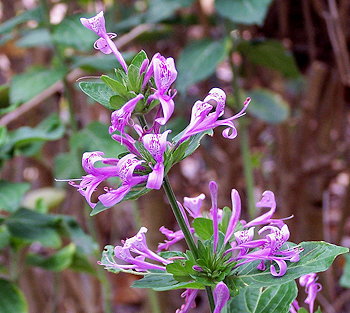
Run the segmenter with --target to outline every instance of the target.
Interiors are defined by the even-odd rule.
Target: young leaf
[[[298,291],[295,281],[291,281],[284,284],[280,284],[276,286],[272,286],[265,288],[245,288],[241,290],[239,294],[232,298],[232,299],[227,305],[226,313],[288,313],[290,305],[297,295]]]
[[[288,262],[288,269],[285,275],[281,277],[273,277],[268,269],[265,271],[261,271],[255,268],[259,262],[259,261],[246,264],[237,268],[235,272],[235,276],[232,277],[236,282],[238,284],[245,287],[247,286],[262,287],[277,285],[285,283],[296,279],[303,275],[313,272],[321,272],[326,270],[330,267],[336,256],[349,252],[349,249],[320,241],[316,242],[303,242],[299,245],[305,250],[300,253],[300,261],[293,263]]]
[[[14,284],[7,280],[0,278],[0,295],[1,293],[0,302],[0,313],[28,313],[28,306],[24,296],[20,289]]]
[[[227,18],[236,23],[249,25],[254,24],[262,25],[264,21],[267,11],[272,0],[234,0],[236,1],[228,0],[218,0],[214,3],[219,14]]]
[[[217,65],[225,58],[226,54],[225,40],[215,41],[204,39],[205,40],[196,41],[191,43],[187,46],[185,48],[180,55],[177,65],[178,75],[176,86],[179,92],[185,92],[187,88],[194,84],[207,78],[214,73]]]
[[[22,199],[25,193],[29,190],[30,186],[30,184],[26,183],[14,183],[0,180],[0,210],[3,210],[9,212],[15,212],[19,207]]]
[[[80,82],[79,85],[80,88],[84,93],[97,102],[101,104],[105,107],[111,110],[115,110],[114,109],[110,104],[110,98],[115,94],[112,89],[108,87],[105,83],[99,82]]]
[[[141,85],[140,81],[139,68],[132,64],[128,67],[128,76],[129,86],[128,86],[130,91],[135,91],[133,92],[138,93],[140,89]]]

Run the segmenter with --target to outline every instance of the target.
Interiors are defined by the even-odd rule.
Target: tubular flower
[[[181,295],[182,298],[185,298],[185,302],[181,307],[180,309],[177,309],[175,313],[185,313],[189,312],[189,310],[196,307],[195,300],[199,290],[193,289],[186,289]]]
[[[318,278],[316,274],[317,273],[311,273],[300,277],[299,280],[300,285],[304,287],[307,294],[307,298],[303,301],[309,305],[309,313],[313,313],[314,311],[314,304],[318,291],[319,293],[322,289],[322,285],[319,283],[317,283]]]
[[[165,271],[165,265],[171,263],[165,259],[158,255],[148,248],[146,241],[145,233],[147,232],[147,228],[141,227],[140,231],[133,237],[128,239],[124,242],[123,246],[116,246],[114,249],[114,259],[108,259],[107,262],[99,262],[99,264],[104,266],[108,269],[123,270],[133,270],[139,272],[146,272],[150,270],[160,270]],[[158,262],[163,265],[153,264],[146,260],[146,259]],[[117,260],[120,260],[127,264],[121,264],[117,263]]]
[[[92,194],[100,184],[102,182],[110,177],[114,177],[116,172],[119,160],[118,159],[106,158],[103,157],[104,153],[99,151],[93,152],[84,152],[82,159],[82,166],[85,171],[88,175],[83,176],[80,184],[75,184],[74,182],[70,182],[71,185],[77,188],[78,191],[83,195],[90,206],[94,208],[96,204],[91,201]],[[100,162],[109,166],[104,167],[95,167],[95,162]]]
[[[147,179],[147,176],[138,176],[134,175],[134,171],[137,166],[141,165],[145,161],[136,159],[134,154],[128,154],[119,160],[118,164],[116,168],[116,176],[120,178],[122,182],[121,186],[116,189],[106,189],[106,193],[99,196],[98,200],[99,199],[105,207],[110,207],[120,202],[131,189],[133,187],[143,182]]]
[[[244,115],[247,107],[250,101],[250,97],[245,100],[243,109],[238,113],[231,117],[226,119],[220,120],[219,119],[224,113],[225,104],[226,100],[226,95],[224,91],[218,88],[212,88],[207,97],[202,101],[198,101],[194,104],[192,108],[191,119],[189,125],[185,128],[179,141],[180,143],[186,140],[190,137],[198,133],[221,126],[228,126],[222,133],[225,138],[233,139],[237,136],[237,132],[232,121]],[[215,111],[211,112],[214,108],[215,106]]]
[[[149,174],[146,187],[152,189],[159,189],[161,188],[164,176],[164,154],[166,150],[168,142],[167,141],[167,135],[172,131],[168,130],[161,134],[147,134],[142,137],[142,141],[145,147],[149,152],[157,163],[153,167],[153,171]]]
[[[94,48],[101,51],[102,53],[107,54],[113,53],[123,68],[126,73],[128,70],[126,63],[121,54],[111,39],[115,38],[117,35],[113,33],[107,33],[105,25],[105,20],[104,15],[102,11],[95,16],[90,18],[81,18],[80,20],[83,25],[84,26],[89,29],[96,33],[100,37],[94,44]]]
[[[125,135],[125,126],[130,123],[131,118],[131,114],[132,114],[137,104],[140,100],[144,98],[143,94],[139,94],[139,95],[132,99],[127,102],[123,107],[118,110],[114,111],[111,116],[111,125],[109,128],[109,133],[111,134],[116,131],[118,131],[123,135]]]
[[[176,92],[172,95],[170,95],[170,88],[177,76],[177,72],[175,67],[175,63],[173,58],[165,58],[158,53],[153,56],[149,68],[146,72],[143,85],[145,86],[153,74],[156,87],[155,93],[148,98],[148,103],[156,99],[160,101],[163,113],[163,117],[158,117],[154,120],[161,125],[165,125],[171,116],[174,110],[174,104],[173,97],[175,96]]]

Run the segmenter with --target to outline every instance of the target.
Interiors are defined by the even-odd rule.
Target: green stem
[[[191,233],[185,221],[177,202],[176,197],[173,190],[167,175],[165,175],[163,182],[163,188],[169,201],[169,202],[178,224],[184,235],[185,240],[195,259],[198,259],[198,254],[197,247],[195,243]],[[211,312],[213,312],[215,308],[214,300],[211,288],[212,287],[206,286],[206,289]],[[147,123],[145,117],[139,114],[138,119],[142,127],[147,129]]]
[[[250,148],[249,139],[248,123],[244,120],[239,120],[239,131],[240,147],[242,155],[243,166],[243,170],[245,179],[247,194],[247,201],[249,218],[251,219],[255,217],[256,213],[255,201],[254,192],[254,181],[252,161]],[[236,66],[231,57],[230,58],[230,64],[232,69],[233,75],[232,84],[234,99],[236,106],[240,105],[243,101],[241,94],[240,88],[238,83],[238,79],[239,75],[237,66]],[[237,38],[235,33],[231,38],[233,43],[230,55],[236,52],[237,44]]]
[[[206,286],[205,288],[206,290],[209,303],[211,311],[212,313],[215,309],[215,304],[213,295],[212,290],[210,286]]]
[[[187,244],[196,259],[198,258],[197,247],[195,243],[191,233],[186,223],[178,205],[175,195],[171,186],[169,180],[168,176],[165,176],[164,179],[163,184],[163,188],[166,194],[169,201],[174,214],[178,224],[184,235]]]

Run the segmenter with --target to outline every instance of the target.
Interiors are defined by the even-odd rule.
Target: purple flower
[[[160,189],[162,185],[164,176],[164,154],[166,150],[168,142],[167,141],[167,136],[171,130],[167,130],[162,134],[147,134],[142,137],[142,141],[145,147],[149,152],[157,163],[153,167],[153,171],[149,174],[146,187],[150,189]]]
[[[133,172],[137,166],[141,165],[145,161],[136,159],[134,154],[128,154],[119,160],[118,164],[116,168],[116,172],[115,176],[119,177],[122,182],[121,186],[116,189],[107,189],[105,194],[100,195],[98,198],[102,203],[106,207],[110,207],[120,202],[126,195],[131,189],[133,187],[143,182],[147,179],[147,176],[134,176]]]
[[[265,226],[259,231],[259,235],[265,232],[269,232],[265,237],[266,240],[259,241],[257,242],[259,246],[262,245],[260,249],[237,257],[237,260],[244,260],[243,262],[236,264],[237,267],[255,260],[259,260],[261,261],[257,268],[261,270],[265,270],[266,268],[265,261],[275,262],[280,270],[277,271],[274,264],[270,264],[270,271],[273,276],[282,276],[286,273],[287,269],[287,265],[285,261],[287,260],[291,262],[298,262],[300,258],[300,252],[302,251],[299,247],[289,248],[282,250],[282,246],[286,243],[289,238],[290,233],[287,225],[285,225],[280,229],[274,226]],[[240,244],[240,247],[245,248],[253,248],[252,242],[248,242],[245,244]]]
[[[233,139],[237,136],[237,132],[232,121],[244,115],[244,113],[250,101],[250,97],[245,100],[243,109],[237,114],[231,117],[226,119],[220,120],[219,119],[224,113],[225,103],[226,99],[226,95],[224,91],[218,88],[212,88],[207,97],[202,101],[198,101],[193,105],[190,123],[183,132],[178,144],[186,140],[190,137],[198,133],[221,126],[228,126],[222,133],[225,138]],[[213,109],[216,105],[215,111],[211,112]]]
[[[291,304],[289,310],[290,313],[298,313],[298,312],[300,308],[299,304],[297,300],[294,300]]]
[[[113,33],[107,33],[105,25],[105,21],[103,11],[102,11],[95,16],[88,19],[86,18],[81,18],[80,20],[83,25],[94,32],[100,37],[94,44],[95,49],[97,49],[106,54],[109,54],[113,52],[119,62],[127,74],[128,69],[125,61],[115,45],[111,39],[115,38],[117,35]]]
[[[87,152],[83,154],[82,161],[82,166],[88,175],[83,176],[80,184],[75,184],[74,182],[70,182],[71,185],[77,188],[78,191],[84,196],[90,207],[94,208],[96,204],[91,201],[91,197],[93,193],[102,181],[114,176],[116,172],[119,161],[118,159],[107,158],[103,158],[104,153],[99,151],[93,152]],[[106,164],[109,166],[103,167],[95,167],[95,162],[101,162],[102,164]]]
[[[174,58],[165,58],[158,53],[153,56],[149,68],[145,75],[143,86],[144,87],[153,74],[157,90],[156,90],[154,94],[149,97],[147,101],[150,102],[156,99],[160,101],[163,113],[163,117],[158,117],[154,120],[161,125],[163,125],[168,121],[172,114],[174,110],[174,103],[173,98],[176,94],[169,95],[171,86],[176,79],[177,73],[175,66]]]
[[[185,298],[185,302],[181,307],[180,309],[177,309],[175,313],[185,313],[189,312],[189,310],[196,307],[195,301],[194,301],[198,293],[198,290],[196,289],[186,289],[181,295],[181,297]]]
[[[316,283],[318,279],[316,273],[309,273],[311,274],[304,275],[299,278],[299,282],[301,286],[305,287],[305,292],[307,293],[307,297],[304,302],[308,304],[309,306],[309,313],[313,313],[314,311],[314,304],[318,291],[319,293],[322,289],[322,285],[320,283]]]
[[[222,310],[230,298],[230,292],[228,288],[225,283],[221,282],[219,282],[216,286],[213,294],[214,296],[215,308],[213,312],[214,313],[221,313]]]
[[[123,136],[125,133],[125,126],[129,124],[131,119],[131,115],[133,112],[137,104],[140,100],[144,98],[143,94],[139,94],[139,95],[132,99],[127,102],[123,107],[118,110],[114,111],[111,116],[111,125],[109,128],[109,132],[110,134],[116,131],[119,131]]]
[[[97,263],[104,266],[108,269],[125,270],[133,270],[139,272],[146,272],[150,270],[161,270],[165,271],[165,265],[171,262],[167,260],[158,255],[148,248],[146,241],[145,233],[147,232],[147,228],[141,227],[140,231],[133,237],[128,239],[124,242],[123,246],[116,246],[114,249],[114,254],[115,258],[120,260],[127,264],[119,264],[115,259],[111,260],[107,259],[107,262],[103,263],[101,262]],[[162,265],[155,264],[145,260],[147,259],[161,263]]]

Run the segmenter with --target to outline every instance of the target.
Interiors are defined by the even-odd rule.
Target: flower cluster
[[[198,247],[210,242],[209,252],[210,256],[206,260],[201,254],[197,260],[191,260],[187,254],[178,252],[175,256],[166,258],[161,256],[163,250],[167,250],[175,243],[184,238],[182,231],[172,231],[163,227],[159,230],[168,237],[165,242],[159,245],[158,250],[159,254],[152,251],[147,247],[145,236],[147,230],[143,226],[135,237],[126,240],[123,246],[115,246],[112,258],[99,263],[109,269],[118,270],[129,269],[146,274],[150,271],[155,270],[172,272],[172,264],[191,264],[190,275],[190,281],[196,278],[204,279],[210,284],[214,285],[214,295],[216,306],[215,312],[220,312],[230,297],[229,289],[224,282],[226,277],[232,277],[239,267],[245,264],[257,261],[256,269],[265,271],[268,264],[271,275],[278,277],[283,276],[287,270],[287,262],[299,262],[301,249],[288,243],[289,235],[288,227],[282,219],[271,219],[272,215],[276,208],[275,195],[270,191],[265,191],[261,200],[257,203],[257,207],[268,208],[268,212],[247,223],[240,219],[241,209],[241,201],[237,190],[233,189],[231,193],[232,201],[232,211],[219,209],[217,205],[217,184],[212,181],[209,185],[212,206],[209,212],[201,212],[202,203],[205,198],[204,194],[191,198],[185,197],[183,205],[179,203],[185,219],[190,226],[187,214],[193,219],[193,224],[197,220],[210,220],[213,227],[211,237],[204,242],[200,234],[196,233],[194,228],[190,227],[191,232],[195,233],[198,241]],[[184,313],[194,306],[194,302],[198,289],[187,289],[183,294],[185,300],[184,304],[176,313]],[[310,292],[310,302],[314,294],[312,282],[308,280],[304,284]],[[255,239],[254,235],[256,226],[262,226],[257,233],[261,238]],[[225,227],[223,221],[225,215],[229,217]],[[117,260],[126,263],[121,265]]]
[[[174,97],[177,91],[170,89],[177,77],[174,59],[170,57],[166,58],[159,53],[154,54],[150,62],[145,53],[137,55],[134,62],[128,66],[112,40],[116,35],[106,31],[104,16],[102,11],[94,17],[87,19],[82,17],[81,21],[84,26],[93,31],[100,37],[95,43],[95,48],[106,54],[113,52],[124,70],[118,72],[119,80],[110,79],[118,88],[117,96],[125,99],[125,103],[111,114],[111,124],[109,128],[109,132],[112,138],[123,145],[130,152],[121,158],[104,158],[101,151],[87,152],[83,155],[82,164],[87,175],[83,176],[79,184],[70,182],[84,197],[93,209],[96,204],[91,197],[100,184],[113,177],[119,178],[120,184],[115,188],[104,187],[104,192],[98,196],[99,202],[105,207],[110,207],[122,201],[131,190],[138,191],[144,189],[160,189],[162,185],[164,176],[173,164],[166,156],[175,153],[183,143],[195,135],[222,125],[227,127],[223,132],[224,137],[233,138],[238,134],[232,121],[243,115],[250,99],[247,99],[241,112],[226,119],[219,119],[224,113],[226,96],[224,91],[218,88],[213,88],[203,101],[197,101],[193,107],[190,123],[178,137],[176,141],[171,142],[167,139],[171,130],[163,130],[174,111]],[[159,104],[152,126],[148,128],[144,122],[136,123],[133,119],[133,114],[138,113],[143,115]],[[134,135],[126,133],[126,127],[130,127]],[[137,69],[137,77],[132,76]]]

